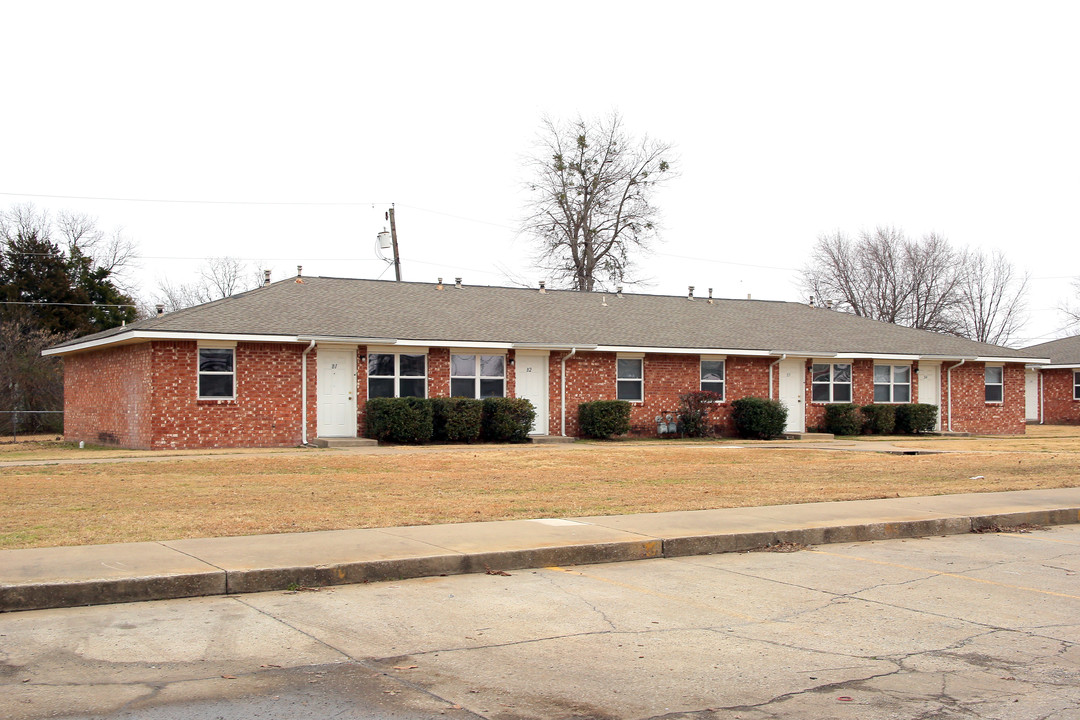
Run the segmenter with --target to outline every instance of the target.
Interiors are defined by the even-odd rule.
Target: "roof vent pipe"
[[[746,300],[751,300],[751,294],[749,293],[748,292]]]
[[[713,288],[709,287],[711,288],[708,288],[708,302],[709,304],[713,304]]]
[[[546,282],[545,280],[541,280],[540,282],[539,280],[539,292],[542,294],[546,294]]]
[[[271,284],[271,270],[267,269],[263,271],[264,277],[263,285],[266,286]]]
[[[815,307],[815,298],[812,294],[809,297],[809,306],[811,307]]]
[[[460,277],[456,277],[455,280],[455,287],[461,290],[462,286],[462,278]]]
[[[164,313],[165,308],[164,304],[157,304],[156,307],[156,312],[159,317],[163,315]]]
[[[302,265],[298,265],[297,268],[297,277],[301,277],[302,275]]]
[[[832,310],[834,305],[834,303],[832,299],[830,299],[826,301],[826,306],[828,310]]]
[[[623,291],[623,286],[618,286],[617,289],[617,297],[623,297],[622,293]]]
[[[693,300],[693,296],[694,286],[690,285],[692,286],[688,286],[688,300]]]
[[[436,288],[438,290],[443,290],[444,288],[443,282],[443,278],[439,276],[438,281]]]

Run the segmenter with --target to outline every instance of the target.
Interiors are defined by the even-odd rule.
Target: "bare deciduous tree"
[[[208,259],[198,270],[198,279],[191,283],[174,284],[167,278],[160,279],[156,291],[144,311],[151,315],[153,305],[162,304],[170,312],[228,297],[258,287],[262,284],[263,274],[257,263],[249,266],[237,258],[227,256]]]
[[[836,301],[840,310],[879,320],[921,329],[952,334],[995,344],[1006,344],[1022,325],[1027,278],[1016,276],[1011,264],[999,252],[990,257],[980,252],[955,249],[945,237],[931,233],[915,241],[894,228],[879,228],[872,232],[863,231],[854,240],[840,232],[819,237],[801,277],[804,289],[823,302]]]
[[[969,251],[964,254],[964,261],[962,265],[957,312],[961,327],[958,334],[971,339],[998,345],[1005,345],[1018,333],[1024,321],[1024,300],[1029,279],[1028,274],[1018,275],[1011,264],[999,250],[989,255],[979,251]]]
[[[671,145],[646,138],[637,141],[626,134],[621,117],[616,112],[604,119],[578,119],[564,124],[545,117],[534,154],[529,163],[534,178],[526,185],[530,195],[522,231],[539,239],[538,262],[552,274],[552,281],[582,291],[591,291],[598,285],[623,283],[633,263],[632,252],[646,248],[657,232],[658,212],[652,201],[656,186],[673,177]]]
[[[1066,329],[1071,332],[1080,330],[1080,278],[1073,278],[1075,279],[1071,282],[1074,295],[1073,299],[1063,301],[1059,306],[1060,312],[1065,316],[1066,322]]]

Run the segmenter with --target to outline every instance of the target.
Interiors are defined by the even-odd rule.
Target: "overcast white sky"
[[[388,203],[396,203],[404,280],[464,277],[466,284],[508,284],[507,272],[536,282],[529,238],[516,234],[524,198],[524,163],[544,114],[558,118],[621,111],[629,130],[676,144],[681,176],[660,194],[665,240],[643,264],[653,282],[641,291],[682,294],[688,285],[726,297],[802,300],[797,276],[817,235],[894,224],[912,236],[937,231],[957,244],[1000,249],[1032,276],[1026,342],[1059,337],[1064,321],[1057,311],[1080,268],[1080,93],[1080,2],[541,2],[285,3],[0,1],[5,101],[1,115],[0,206],[32,200],[40,209],[88,211],[106,228],[122,226],[140,245],[143,295],[162,277],[188,282],[204,257],[226,255],[267,262],[278,280],[304,265],[304,274],[377,278],[386,268],[373,251]],[[117,198],[214,203],[121,201]]]

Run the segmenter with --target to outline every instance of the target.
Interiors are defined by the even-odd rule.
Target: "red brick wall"
[[[646,354],[644,358],[644,401],[632,403],[631,422],[633,434],[656,436],[656,415],[678,412],[680,405],[680,395],[700,389],[700,355]],[[578,405],[583,402],[616,398],[617,353],[579,352],[567,361],[566,434],[572,436],[579,435]],[[734,430],[731,420],[731,401],[749,395],[768,397],[770,358],[744,357],[728,357],[725,366],[725,399],[710,416],[710,422],[718,426],[721,433],[731,434]],[[549,432],[554,435],[561,432],[560,398],[561,384],[561,359],[569,353],[552,353],[549,363],[549,385],[550,403]]]
[[[64,433],[67,441],[112,444],[144,449],[151,446],[149,414],[151,390],[150,376],[151,347],[148,343],[86,352],[67,356],[64,360]]]
[[[153,355],[151,369],[153,388],[151,407],[152,448],[198,448],[295,446],[301,442],[301,397],[300,386],[302,345],[278,343],[239,343],[236,347],[236,400],[199,400],[197,396],[197,342],[157,341],[151,344]],[[309,386],[309,402],[316,395]],[[309,367],[309,383],[315,372]]]
[[[1080,423],[1080,400],[1073,400],[1074,388],[1074,369],[1053,369],[1040,371],[1042,384],[1042,404],[1043,422],[1050,424],[1073,424]]]
[[[942,369],[942,400],[941,404],[942,430],[949,430],[949,368],[952,367],[952,431],[985,434],[1023,434],[1025,430],[1025,372],[1023,364],[1013,363],[1004,366],[1003,402],[999,404],[985,402],[985,363],[968,362],[960,366],[946,362]]]

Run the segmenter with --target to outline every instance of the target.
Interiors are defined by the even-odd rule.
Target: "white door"
[[[779,400],[788,409],[787,422],[784,431],[798,433],[805,432],[805,361],[801,359],[794,359],[781,361],[778,366],[779,376]]]
[[[537,411],[530,435],[548,435],[548,354],[528,354],[518,351],[515,356],[515,397],[529,399]]]
[[[1037,422],[1039,419],[1038,372],[1034,370],[1025,370],[1025,416],[1028,421]]]
[[[356,348],[332,348],[318,347],[317,352],[317,434],[321,437],[355,437],[357,429],[356,394]]]
[[[937,405],[939,409],[937,415],[935,430],[940,432],[941,424],[941,364],[922,361],[919,365],[918,378],[918,403]]]

